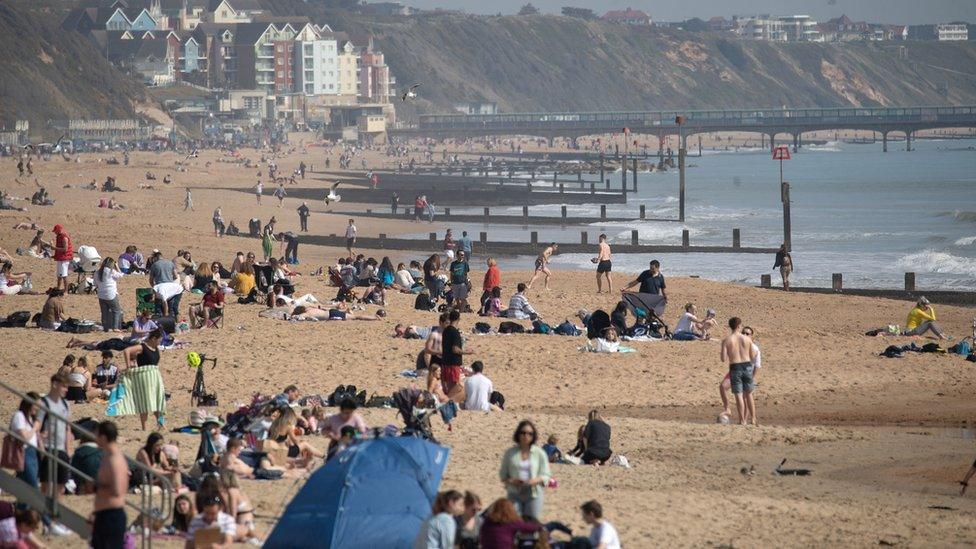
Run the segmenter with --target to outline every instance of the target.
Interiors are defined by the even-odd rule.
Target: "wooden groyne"
[[[446,208],[435,216],[436,221],[443,222],[474,223],[508,225],[551,225],[556,226],[579,225],[585,225],[597,223],[622,223],[634,221],[650,221],[677,222],[677,218],[647,218],[646,213],[646,205],[640,205],[634,216],[626,217],[608,217],[606,205],[600,205],[600,217],[568,216],[567,206],[561,206],[560,217],[550,216],[530,215],[530,206],[522,206],[522,215],[516,215],[492,213],[491,207],[484,207],[481,214],[459,214]],[[412,220],[414,216],[413,207],[401,204],[397,214],[390,212],[379,212],[369,209],[360,212],[348,211],[322,211],[318,213],[329,213],[352,217],[362,217],[397,220]]]

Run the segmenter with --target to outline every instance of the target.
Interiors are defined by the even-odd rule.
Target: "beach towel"
[[[118,384],[110,395],[106,415],[112,417],[159,412],[164,416],[166,408],[165,390],[160,372],[156,365],[145,365],[131,368],[120,374]]]

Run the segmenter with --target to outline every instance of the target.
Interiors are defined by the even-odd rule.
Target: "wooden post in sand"
[[[605,220],[606,218],[606,205],[601,205],[600,208],[600,216],[601,220]]]
[[[733,228],[732,245],[733,249],[737,249],[740,248],[740,229],[736,228]]]
[[[590,194],[595,194],[595,183],[591,183],[590,186]]]
[[[379,236],[379,244],[381,247],[384,246],[387,235],[384,233],[380,233]]]
[[[526,222],[528,217],[528,206],[523,206],[522,209],[523,222]]]
[[[558,188],[559,188],[559,192],[560,194],[564,193],[564,185],[563,183],[559,183]]]
[[[445,217],[449,217],[451,215],[451,211],[450,208],[445,208]]]
[[[832,273],[832,289],[835,291],[843,291],[843,278],[841,273]]]
[[[912,272],[906,272],[904,275],[904,279],[905,291],[912,292],[916,291],[916,273]]]
[[[490,218],[490,208],[488,207],[484,207],[484,214],[485,220],[487,223]]]
[[[639,210],[639,216],[641,220],[647,219],[646,218],[646,205],[641,204]]]
[[[437,241],[437,234],[436,232],[432,232],[430,233],[429,234],[429,240],[433,243]]]
[[[565,206],[561,206],[561,216],[564,220],[567,216],[567,207]]]
[[[682,232],[682,247],[686,247],[685,248],[689,247],[690,243],[690,237],[689,230],[687,229],[683,229]]]
[[[771,275],[769,274],[762,274],[761,277],[761,281],[760,286],[763,288],[771,288]]]
[[[532,231],[531,233],[530,231],[530,243],[533,244],[537,244],[538,242],[538,234],[536,231]]]
[[[631,243],[634,247],[639,245],[639,241],[638,230],[632,230],[631,233]]]
[[[581,231],[581,244],[584,245],[588,244],[588,233],[585,231]]]
[[[480,232],[479,238],[480,242],[484,245],[487,245],[487,232]]]

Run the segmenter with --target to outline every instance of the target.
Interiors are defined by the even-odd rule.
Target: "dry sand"
[[[467,349],[507,398],[508,412],[490,414],[462,413],[450,432],[435,421],[435,435],[453,451],[442,487],[474,490],[486,504],[505,493],[497,479],[498,461],[519,419],[533,418],[543,435],[557,434],[565,451],[589,408],[602,409],[613,430],[613,449],[627,456],[633,468],[554,465],[559,487],[546,493],[545,518],[584,528],[576,509],[585,499],[600,499],[626,546],[871,546],[881,544],[920,546],[970,546],[976,543],[976,501],[957,496],[957,485],[976,453],[964,430],[972,416],[976,368],[956,355],[914,354],[897,361],[876,356],[892,339],[863,337],[864,330],[892,323],[903,325],[910,303],[881,299],[786,293],[692,279],[669,279],[670,309],[665,319],[673,325],[681,303],[716,308],[723,320],[736,313],[756,329],[765,360],[757,391],[760,428],[714,425],[719,408],[717,385],[724,373],[716,342],[634,343],[637,353],[613,355],[580,354],[581,338],[528,335],[468,337]],[[297,230],[296,200],[287,199],[282,210],[269,195],[258,208],[252,195],[224,190],[254,185],[256,171],[214,161],[219,154],[205,151],[184,174],[174,171],[175,154],[134,153],[129,168],[91,162],[111,155],[82,155],[83,163],[38,162],[39,179],[57,200],[55,207],[32,207],[29,213],[0,212],[0,246],[10,251],[26,245],[33,233],[9,229],[14,222],[31,217],[47,228],[62,222],[77,246],[94,245],[104,255],[118,255],[128,243],[172,257],[178,248],[189,248],[196,260],[231,262],[235,250],[260,252],[259,240],[212,236],[212,209],[222,205],[225,218],[245,229],[247,218],[278,216],[280,230]],[[376,322],[289,323],[258,318],[259,306],[230,304],[223,329],[194,331],[186,337],[192,349],[219,358],[219,368],[206,372],[208,388],[217,392],[224,413],[257,392],[272,393],[293,382],[306,393],[326,393],[345,382],[384,395],[411,383],[397,374],[410,366],[422,343],[390,338],[395,323],[432,324],[436,315],[412,310],[413,296],[393,295],[387,319]],[[43,391],[64,355],[69,335],[30,329],[0,330],[3,381],[24,389]],[[551,291],[530,291],[531,303],[554,325],[582,307],[610,309],[617,298],[596,294],[592,272],[556,272]],[[161,368],[169,392],[169,426],[185,423],[193,374],[184,364],[185,351],[164,352]],[[244,487],[256,504],[264,532],[297,486],[292,481],[245,482]],[[328,299],[336,291],[308,272],[333,261],[342,250],[302,245],[299,290]],[[102,180],[111,173],[128,192],[114,195],[128,209],[111,212],[94,206],[104,193],[61,187]],[[957,338],[969,333],[973,310],[935,304],[942,324]],[[39,291],[53,284],[53,262],[25,257],[16,259],[15,271],[33,270]],[[415,231],[411,224],[365,218],[357,222],[361,235]],[[96,297],[68,295],[66,309],[70,316],[99,319]],[[40,311],[44,296],[0,297],[0,316],[16,310]],[[312,234],[341,233],[346,218],[317,212],[309,221]],[[14,161],[4,161],[2,187],[16,196],[30,196],[34,182],[13,182]],[[135,417],[121,419],[125,448],[132,454],[145,438]],[[121,280],[120,291],[128,320],[135,308],[134,290],[147,282],[141,275]],[[776,477],[770,472],[782,458],[815,471],[811,477]],[[288,172],[302,160],[320,166],[324,149],[310,146],[308,155],[294,154],[277,162]],[[363,412],[370,425],[400,424],[392,409]],[[505,299],[529,272],[503,272]],[[183,449],[184,463],[195,453],[198,437],[173,435]],[[102,417],[103,406],[88,404],[73,407],[73,417]],[[183,187],[194,186],[195,212],[182,212]],[[157,173],[156,191],[136,189],[147,169]],[[477,286],[483,274],[483,257],[475,257],[472,278]],[[461,321],[465,332],[479,319],[470,314]],[[16,403],[4,394],[2,409],[11,413]],[[422,255],[395,252],[393,262]],[[327,186],[327,181],[308,179],[302,186]],[[756,474],[744,477],[739,469],[752,465]],[[166,172],[175,177],[172,186],[161,183]],[[88,503],[72,497],[71,505],[83,509]],[[629,277],[615,272],[617,288]],[[183,305],[199,300],[185,294]]]

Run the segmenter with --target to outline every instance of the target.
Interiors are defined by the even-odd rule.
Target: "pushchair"
[[[99,254],[95,248],[91,246],[79,246],[77,253],[77,257],[72,260],[72,269],[77,274],[77,278],[75,282],[69,286],[69,292],[77,294],[84,293],[89,294],[94,291],[94,284],[93,275],[98,268],[102,260]]]
[[[414,388],[401,388],[393,394],[392,398],[399,415],[403,418],[405,425],[401,436],[412,436],[427,439],[436,445],[437,441],[433,435],[430,422],[431,416],[437,412],[436,400],[429,392]]]

